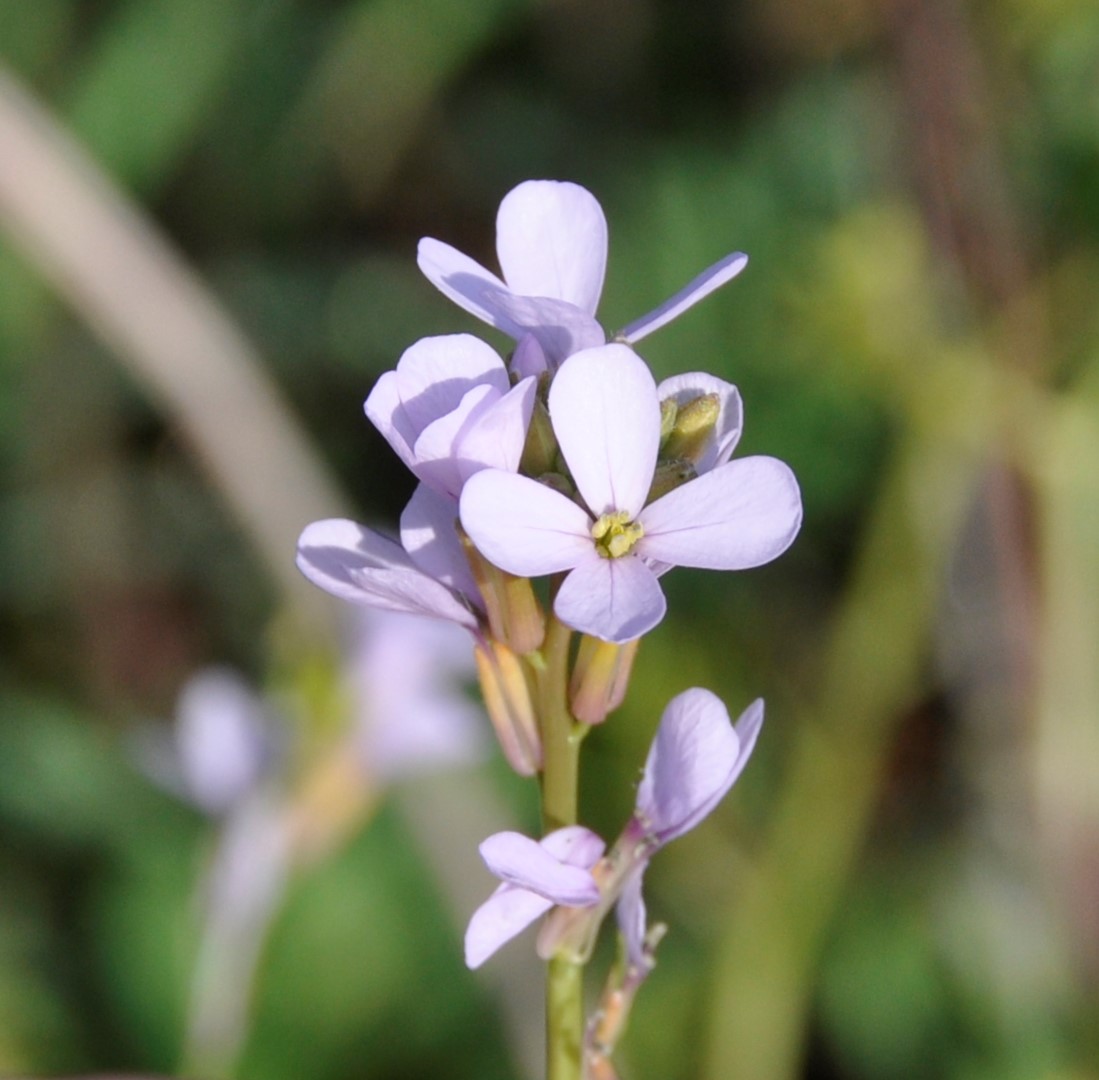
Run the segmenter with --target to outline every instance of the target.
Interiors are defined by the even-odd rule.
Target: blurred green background
[[[770,453],[791,463],[804,489],[805,526],[791,553],[762,570],[719,578],[682,569],[666,579],[670,617],[644,644],[628,704],[589,739],[583,817],[612,835],[630,809],[633,783],[664,702],[689,685],[708,685],[736,712],[763,695],[769,717],[753,766],[714,819],[660,856],[647,878],[651,914],[672,926],[621,1052],[622,1073],[633,1080],[1099,1078],[1099,9],[1092,0],[544,0],[0,0],[0,1074],[149,1071],[262,1080],[523,1076],[532,1058],[507,992],[539,974],[527,938],[476,979],[461,964],[460,926],[492,882],[474,852],[483,801],[534,828],[536,793],[495,763],[313,806],[324,839],[268,915],[237,1046],[213,1050],[188,1030],[206,874],[225,829],[152,785],[135,765],[135,736],[171,719],[180,687],[204,663],[229,663],[298,706],[279,785],[298,792],[338,738],[324,700],[338,604],[295,579],[293,541],[308,520],[345,513],[391,527],[413,484],[360,411],[372,383],[420,335],[480,328],[435,292],[415,269],[416,239],[436,235],[490,265],[498,200],[523,178],[574,179],[601,199],[612,236],[602,321],[623,326],[733,248],[752,256],[741,278],[642,346],[659,375],[703,368],[738,383],[746,403],[742,453]]]

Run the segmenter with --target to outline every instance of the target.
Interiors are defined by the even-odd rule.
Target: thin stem
[[[543,744],[542,805],[543,827],[546,832],[577,823],[579,751],[586,727],[575,722],[569,710],[567,692],[570,630],[553,617],[549,622],[542,651],[543,662],[538,672],[538,706]],[[563,957],[554,957],[548,963],[546,993],[546,1028],[547,1080],[582,1080],[583,1015],[582,966]]]

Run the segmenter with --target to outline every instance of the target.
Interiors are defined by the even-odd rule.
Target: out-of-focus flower
[[[604,853],[605,845],[597,835],[582,826],[571,826],[554,831],[538,842],[515,832],[497,833],[485,840],[479,849],[487,866],[502,882],[486,902],[473,913],[465,938],[465,959],[469,968],[477,968],[504,944],[556,905],[579,907],[595,905],[600,901],[600,891],[590,871]]]
[[[599,203],[589,191],[573,183],[541,180],[523,182],[506,195],[499,208],[496,225],[497,251],[503,279],[452,247],[430,237],[419,241],[418,266],[434,285],[462,308],[517,340],[533,335],[552,364],[575,352],[605,343],[607,336],[595,317],[603,283],[607,257],[607,225]],[[747,263],[747,256],[733,252],[706,270],[676,295],[613,336],[631,345],[670,321],[739,273]]]
[[[535,380],[529,377],[511,388],[505,364],[489,345],[468,334],[424,338],[405,350],[395,369],[382,375],[366,400],[365,413],[412,472],[436,491],[457,497],[466,479],[480,468],[491,467],[513,471],[518,468],[534,400]]]
[[[476,676],[469,636],[452,624],[411,615],[365,612],[345,668],[357,701],[354,735],[369,773],[387,782],[428,769],[480,761],[486,746],[483,715],[463,690]]]
[[[666,607],[657,572],[675,565],[724,570],[745,569],[763,564],[779,556],[795,538],[802,516],[800,493],[792,471],[779,460],[763,456],[723,462],[645,505],[652,491],[661,438],[661,405],[649,368],[626,345],[610,344],[575,354],[561,365],[550,388],[548,402],[555,436],[583,505],[543,483],[517,474],[487,468],[468,480],[459,503],[462,525],[484,557],[511,574],[530,577],[569,571],[555,596],[554,611],[567,626],[616,644],[635,639],[659,623]],[[735,442],[738,425],[711,449],[715,463]]]

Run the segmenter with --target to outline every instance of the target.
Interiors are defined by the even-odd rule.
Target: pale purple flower
[[[693,463],[697,474],[707,472],[730,459],[740,438],[743,421],[743,405],[736,386],[715,376],[701,372],[691,372],[673,376],[663,380],[657,387],[657,396],[660,403],[672,399],[680,408],[705,395],[714,395],[718,403],[717,417],[705,445]]]
[[[617,905],[617,916],[632,963],[643,963],[645,946],[646,912],[642,894],[642,877],[650,859],[660,848],[693,828],[712,812],[738,778],[750,758],[763,721],[765,704],[758,699],[748,707],[733,726],[722,700],[706,689],[694,688],[675,696],[666,708],[648,755],[633,814],[615,850],[633,864],[622,883]]]
[[[451,623],[404,614],[375,612],[365,608],[344,666],[356,701],[354,736],[370,774],[388,781],[436,767],[472,763],[482,759],[486,748],[485,727],[480,710],[463,691],[476,678],[469,634]]]
[[[316,585],[343,600],[384,610],[429,616],[455,623],[475,633],[479,624],[474,608],[476,593],[465,591],[442,579],[448,576],[442,569],[433,574],[423,570],[403,546],[365,527],[345,519],[328,519],[309,524],[299,538],[296,562],[303,574]],[[424,493],[417,505],[427,520],[434,511],[434,501],[430,493]],[[459,573],[456,561],[432,548],[440,567],[449,562],[455,581]]]
[[[556,905],[583,907],[598,904],[601,893],[590,871],[603,855],[606,846],[598,836],[582,826],[571,826],[554,831],[538,842],[515,832],[497,833],[485,840],[479,849],[487,866],[502,882],[486,902],[473,913],[465,938],[465,959],[469,968],[477,968],[504,944]]]
[[[504,362],[489,345],[468,334],[422,338],[403,353],[395,369],[382,375],[365,401],[365,413],[415,475],[437,491],[457,497],[466,479],[480,468],[491,467],[515,471],[519,462],[534,401],[535,380],[527,377],[512,388]]]
[[[499,208],[496,225],[497,252],[502,278],[442,241],[424,237],[418,247],[418,265],[431,282],[460,307],[517,340],[533,333],[550,361],[557,362],[578,351],[605,343],[606,335],[595,316],[602,289],[607,258],[607,224],[599,203],[590,192],[572,182],[525,181],[506,195]],[[673,297],[614,335],[614,339],[633,344],[671,320],[738,274],[747,263],[747,256],[734,252],[710,267]]]
[[[641,636],[662,620],[666,605],[657,574],[674,565],[735,571],[764,564],[781,554],[795,538],[801,521],[801,496],[791,470],[779,460],[761,456],[721,463],[646,505],[656,465],[660,439],[660,399],[648,367],[626,346],[612,343],[575,354],[561,365],[549,390],[548,406],[559,447],[584,505],[531,478],[494,469],[483,470],[466,482],[460,502],[461,524],[484,556],[508,573],[531,577],[569,571],[556,594],[554,609],[559,619],[573,628],[610,642],[621,643]],[[714,460],[732,449],[736,432],[726,434]]]

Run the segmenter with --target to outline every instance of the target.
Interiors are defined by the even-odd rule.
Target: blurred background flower
[[[503,951],[478,983],[462,965],[461,928],[492,883],[476,857],[477,840],[503,828],[537,829],[534,795],[493,755],[428,775],[389,775],[403,751],[356,736],[345,611],[296,572],[293,544],[308,521],[346,516],[392,530],[413,483],[361,410],[375,379],[422,335],[471,331],[511,347],[437,294],[415,266],[416,242],[431,235],[493,267],[493,218],[503,194],[527,177],[576,180],[599,197],[611,232],[600,319],[619,327],[735,248],[752,259],[738,279],[641,344],[658,377],[704,369],[739,386],[747,418],[739,455],[770,454],[790,463],[802,487],[806,518],[797,543],[778,564],[723,579],[684,569],[666,579],[669,617],[644,645],[625,707],[591,735],[582,818],[605,835],[627,816],[661,702],[696,684],[731,702],[766,697],[769,733],[750,772],[705,827],[669,848],[645,879],[649,915],[672,924],[622,1050],[624,1072],[636,1080],[1099,1077],[1099,164],[1099,12],[1090,0],[756,0],[675,4],[662,0],[98,0],[0,4],[0,1005],[0,1074],[197,1070],[187,1018],[204,947],[201,895],[239,811],[212,820],[151,784],[134,762],[134,734],[175,711],[181,687],[207,664],[232,665],[285,720],[262,790],[299,851],[261,934],[238,1050],[208,1055],[200,1073],[246,1079],[537,1075],[537,963],[530,949]]]

